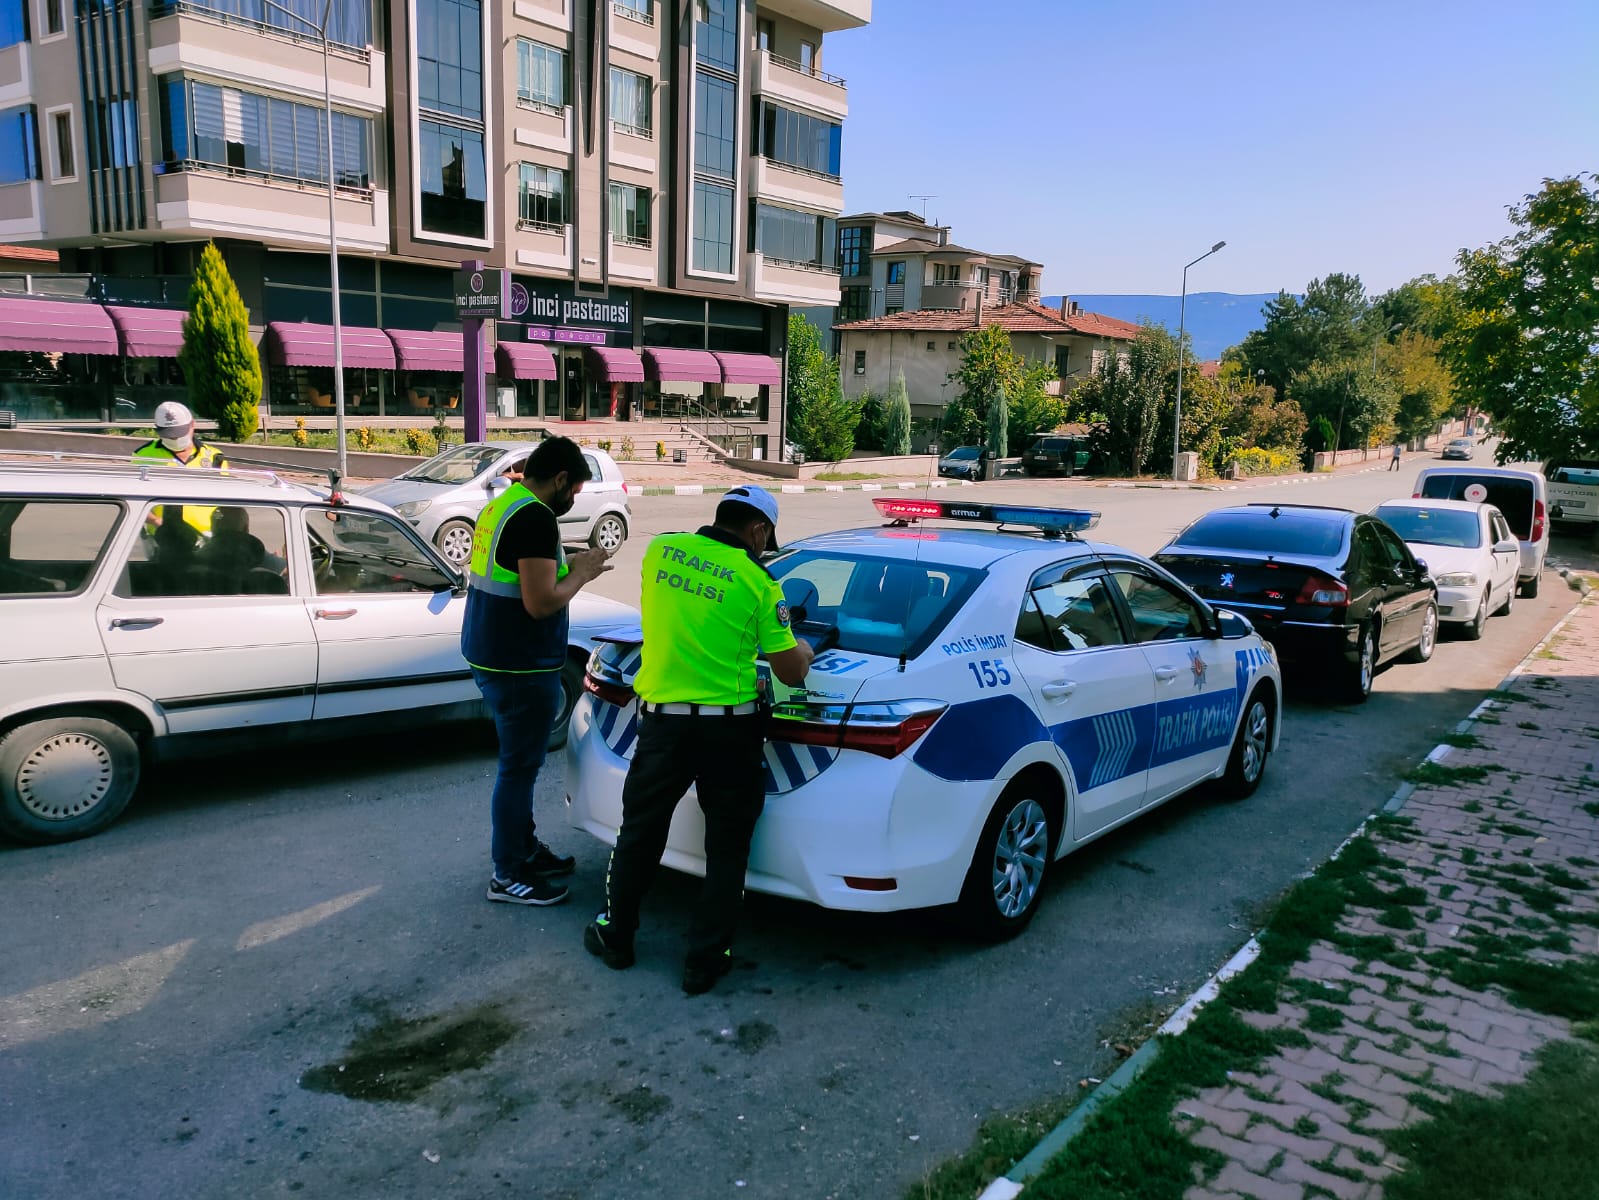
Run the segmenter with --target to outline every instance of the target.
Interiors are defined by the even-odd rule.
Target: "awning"
[[[722,369],[714,356],[706,351],[663,348],[649,348],[642,351],[647,378],[657,381],[719,383],[723,381]]]
[[[497,373],[500,377],[522,380],[554,380],[558,378],[554,357],[548,348],[537,343],[519,342],[499,342],[495,354]]]
[[[398,367],[403,370],[463,373],[464,352],[463,333],[459,331],[452,332],[394,329],[384,330],[393,343]],[[484,370],[491,375],[496,371],[493,358],[485,345]]]
[[[270,322],[262,342],[267,348],[269,365],[291,367],[333,367],[333,328],[329,325],[288,322]],[[342,361],[346,368],[394,370],[396,364],[394,345],[380,328],[343,326],[341,330]]]
[[[630,383],[643,382],[645,378],[644,365],[638,354],[629,348],[593,346],[588,349],[589,361],[598,382],[619,383]]]
[[[189,313],[182,309],[118,306],[105,306],[119,339],[123,356],[134,358],[178,358],[183,344],[183,322]]]
[[[782,365],[780,360],[764,355],[741,353],[711,352],[722,368],[722,383],[735,384],[777,386],[782,383]]]
[[[121,353],[115,330],[105,309],[98,304],[34,298],[30,296],[0,296],[0,350],[42,353],[71,353],[114,357]]]

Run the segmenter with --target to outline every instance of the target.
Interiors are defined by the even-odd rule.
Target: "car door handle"
[[[1159,682],[1166,683],[1172,682],[1178,675],[1177,669],[1169,667],[1157,667],[1154,672],[1155,677]]]
[[[1067,699],[1076,692],[1077,684],[1073,681],[1063,680],[1041,686],[1040,693],[1045,699],[1055,701]]]
[[[111,620],[110,625],[111,629],[122,629],[135,630],[151,628],[161,625],[165,619],[161,617],[144,617],[142,618],[118,618]]]
[[[315,609],[315,616],[320,619],[331,620],[342,620],[356,615],[358,609]]]

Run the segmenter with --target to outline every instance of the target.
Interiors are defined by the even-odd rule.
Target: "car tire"
[[[1476,614],[1472,620],[1460,625],[1460,633],[1465,640],[1472,641],[1480,640],[1483,634],[1489,611],[1491,588],[1485,588],[1478,605]]]
[[[1420,638],[1415,646],[1405,653],[1404,659],[1406,663],[1419,664],[1429,661],[1436,647],[1439,626],[1436,602],[1429,602],[1424,612]],[[1479,605],[1479,624],[1484,619],[1485,606]]]
[[[1538,597],[1540,584],[1540,575],[1535,575],[1526,581],[1519,581],[1519,593],[1521,597],[1530,599]]]
[[[564,746],[567,740],[571,715],[576,704],[583,694],[583,683],[586,671],[586,661],[574,655],[569,655],[566,663],[561,670],[560,677],[562,696],[562,703],[552,724],[550,736],[547,746],[550,751],[558,750]]]
[[[1373,626],[1368,623],[1362,625],[1358,637],[1356,662],[1350,663],[1346,660],[1342,663],[1345,673],[1342,691],[1346,700],[1352,703],[1363,703],[1369,698],[1376,671],[1377,650]]]
[[[605,550],[607,554],[614,554],[628,537],[626,522],[616,513],[608,513],[601,516],[595,523],[589,537],[589,543],[592,548]]]
[[[959,907],[965,925],[981,940],[998,943],[1023,932],[1037,910],[1053,847],[1057,844],[1060,806],[1036,780],[1024,777],[1013,782],[1001,795],[984,826],[960,896]]]
[[[453,519],[443,523],[434,535],[434,544],[446,561],[464,572],[467,568],[471,554],[471,546],[475,531],[475,523],[461,519]]]
[[[122,725],[102,717],[69,715],[34,721],[16,727],[0,738],[0,834],[26,843],[49,844],[90,836],[107,827],[123,812],[137,788],[141,772],[141,753],[136,739]]]
[[[1222,792],[1230,799],[1245,800],[1257,790],[1264,776],[1270,751],[1271,736],[1275,715],[1272,698],[1267,688],[1261,687],[1249,695],[1221,783]]]
[[[1506,589],[1505,595],[1502,604],[1494,611],[1493,616],[1508,616],[1512,614],[1518,589],[1513,581],[1511,586]]]

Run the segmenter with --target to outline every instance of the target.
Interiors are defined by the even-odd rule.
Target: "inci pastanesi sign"
[[[511,318],[533,326],[596,330],[631,335],[634,297],[630,289],[614,289],[603,298],[576,294],[570,285],[554,280],[519,277],[511,286]]]
[[[490,319],[509,319],[513,318],[511,272],[505,269],[491,268],[479,270],[459,270],[454,273],[454,292],[457,316]]]

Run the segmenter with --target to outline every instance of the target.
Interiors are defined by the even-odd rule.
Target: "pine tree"
[[[997,385],[988,400],[985,444],[991,458],[996,461],[1007,456],[1008,448],[1008,427],[1009,405],[1003,385]]]
[[[904,373],[900,370],[887,398],[884,408],[884,417],[882,447],[884,454],[892,456],[902,456],[910,454],[911,436],[911,412]]]
[[[220,252],[213,243],[207,243],[188,296],[189,315],[183,323],[183,345],[179,358],[189,389],[190,405],[197,416],[216,420],[219,437],[236,442],[250,438],[258,427],[262,380],[259,356],[249,336],[248,313]]]

